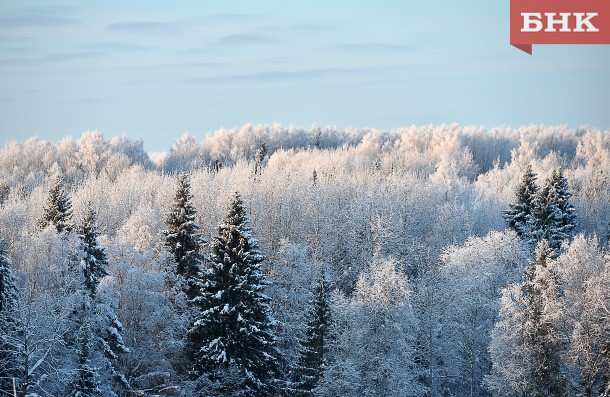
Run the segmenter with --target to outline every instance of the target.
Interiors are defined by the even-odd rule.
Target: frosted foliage
[[[360,276],[356,285],[356,292],[355,297],[357,301],[364,305],[372,305],[384,307],[390,307],[394,306],[401,307],[405,306],[409,301],[411,292],[408,286],[408,281],[405,275],[401,275],[397,270],[397,263],[392,260],[386,260],[384,261],[377,261],[369,272],[366,272]]]
[[[426,392],[418,380],[420,374],[415,362],[415,339],[417,324],[410,303],[411,293],[408,280],[404,274],[400,274],[395,261],[375,259],[368,270],[359,278],[353,299],[349,299],[339,296],[335,297],[332,308],[332,317],[338,318],[331,331],[334,335],[335,343],[330,349],[333,358],[315,395],[408,396],[419,396]]]
[[[491,363],[487,350],[491,339],[491,333],[498,314],[500,292],[507,284],[518,280],[527,261],[528,255],[526,247],[513,232],[492,232],[484,238],[471,238],[462,246],[454,246],[447,249],[442,256],[441,275],[445,288],[440,292],[443,309],[437,320],[442,328],[438,339],[442,347],[442,359],[448,379],[444,384],[445,391],[450,390],[468,395],[480,395],[486,392],[481,383]]]
[[[226,255],[245,259],[237,244],[210,263],[216,228],[225,219],[227,202],[236,190],[242,193],[244,214],[250,222],[243,230],[242,243],[256,248],[249,257],[257,262],[254,276],[264,282],[258,291],[272,326],[279,379],[272,379],[278,389],[289,385],[305,327],[303,319],[319,267],[323,266],[333,295],[324,376],[315,395],[451,396],[532,395],[532,357],[551,357],[553,371],[540,372],[540,378],[558,380],[565,396],[598,396],[608,386],[608,236],[610,232],[610,131],[562,126],[529,125],[518,128],[464,127],[456,124],[408,126],[388,131],[370,128],[249,124],[203,136],[183,135],[161,153],[146,154],[143,141],[123,137],[110,138],[94,130],[54,143],[35,138],[5,144],[0,151],[0,230],[21,298],[17,319],[24,320],[21,335],[32,342],[21,351],[30,355],[31,378],[18,380],[32,396],[65,396],[82,365],[86,315],[94,336],[102,333],[118,347],[118,335],[131,352],[114,351],[113,375],[101,357],[106,345],[93,337],[89,355],[100,390],[109,395],[204,395],[229,387],[238,395],[245,374],[242,367],[216,368],[218,376],[194,378],[187,355],[189,317],[202,301],[188,303],[179,281],[171,272],[175,257],[167,250],[165,215],[174,205],[178,172],[187,171],[191,182],[189,201],[194,210],[182,225],[196,227],[197,263],[190,271],[193,298],[204,286],[210,289],[209,301],[225,299],[205,274]],[[515,194],[528,164],[537,177],[538,191],[548,193],[536,205],[545,224],[554,226],[525,240],[549,239],[554,250],[552,268],[530,271],[526,261],[535,257],[534,247],[508,230],[504,215],[517,202]],[[99,282],[95,298],[84,293],[83,255],[77,227],[90,206],[98,215],[94,251],[105,250],[109,275],[88,279],[91,286]],[[50,191],[58,177],[72,206],[72,231],[41,224]],[[535,301],[543,315],[536,328],[557,339],[538,338],[536,346],[552,345],[553,349],[537,350],[523,337],[532,320],[525,307]],[[211,305],[210,324],[241,306]],[[514,208],[526,234],[530,225],[527,212]],[[527,278],[539,298],[534,299],[521,288]],[[248,314],[245,309],[229,319],[243,321]],[[119,375],[124,375],[132,390],[119,385]],[[224,384],[218,381],[223,372],[230,379]]]

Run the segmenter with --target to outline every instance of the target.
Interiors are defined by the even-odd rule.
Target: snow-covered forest
[[[145,153],[142,142],[122,137],[107,140],[98,132],[86,132],[79,139],[67,138],[56,144],[33,138],[21,143],[9,142],[0,154],[0,396],[388,396],[610,396],[610,131],[533,125],[517,129],[484,129],[447,125],[402,128],[391,131],[249,125],[237,130],[220,130],[202,141],[185,134],[165,153]]]

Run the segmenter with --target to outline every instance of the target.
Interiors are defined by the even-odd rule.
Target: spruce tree
[[[202,274],[200,295],[194,301],[200,309],[188,335],[189,347],[194,364],[194,374],[205,378],[214,385],[220,395],[231,396],[271,396],[277,389],[280,370],[273,327],[276,322],[271,315],[270,298],[263,293],[268,284],[260,267],[264,257],[258,249],[258,242],[252,235],[240,195],[235,193],[224,223],[219,226],[211,244],[212,252],[210,268]],[[241,376],[224,376],[238,372]]]
[[[545,182],[535,201],[532,236],[534,241],[538,241],[547,240],[550,247],[556,252],[560,248],[563,241],[573,236],[576,223],[576,218],[575,209],[570,200],[571,194],[568,190],[568,186],[567,179],[563,176],[563,172],[559,169],[553,171],[551,175]]]
[[[96,218],[95,211],[89,206],[84,217],[80,232],[81,246],[83,254],[83,259],[82,257],[85,287],[92,298],[96,296],[97,287],[101,279],[109,274],[107,269],[108,261],[104,249],[99,245],[97,240],[98,234],[96,227]]]
[[[114,386],[123,389],[129,389],[129,384],[124,375],[118,371],[116,364],[120,354],[129,353],[129,349],[124,344],[122,336],[123,327],[116,314],[113,305],[108,302],[106,297],[98,295],[98,287],[102,279],[110,274],[107,268],[108,262],[104,248],[97,241],[98,236],[95,212],[89,205],[79,231],[81,242],[82,259],[81,261],[84,279],[84,292],[80,308],[80,326],[86,328],[86,324],[90,322],[92,329],[92,342],[96,355],[90,358],[99,368],[103,368],[105,372],[100,374],[100,383],[100,388],[106,389],[106,393],[110,393],[110,381],[114,382]]]
[[[308,301],[309,309],[306,317],[305,332],[305,338],[299,340],[298,362],[294,369],[293,382],[291,386],[291,394],[299,397],[314,396],[314,390],[323,375],[327,349],[327,333],[330,315],[330,311],[327,299],[328,287],[327,287],[323,270],[321,270],[313,297]]]
[[[49,191],[42,218],[39,221],[39,227],[42,229],[50,225],[54,225],[58,233],[65,231],[70,232],[73,227],[71,223],[72,213],[72,208],[70,200],[65,191],[60,177],[57,175]]]
[[[552,194],[548,200],[553,203],[556,212],[553,221],[552,227],[549,234],[549,243],[552,248],[558,249],[564,240],[573,236],[576,225],[576,217],[575,208],[570,199],[572,194],[568,189],[568,183],[561,168],[553,171],[549,183]]]
[[[526,303],[525,316],[527,324],[524,330],[524,335],[533,365],[530,382],[530,392],[532,396],[563,396],[565,392],[566,380],[561,371],[561,356],[565,346],[565,340],[559,328],[561,321],[561,309],[559,305],[560,292],[558,278],[552,258],[554,252],[546,240],[542,240],[536,248],[536,262],[531,262],[524,275],[524,281],[521,288]]]
[[[172,208],[165,220],[167,228],[164,232],[166,239],[166,245],[169,251],[173,256],[176,265],[175,272],[181,283],[181,287],[189,301],[195,298],[199,293],[199,284],[198,280],[203,260],[201,249],[205,241],[201,236],[200,227],[195,221],[196,209],[192,202],[192,196],[190,192],[190,182],[187,174],[181,174],[179,178]]]
[[[523,282],[511,285],[502,291],[500,320],[496,323],[490,348],[492,363],[491,374],[486,377],[486,383],[494,395],[514,395],[538,397],[561,397],[566,395],[567,380],[562,371],[561,359],[565,356],[567,345],[567,336],[562,328],[566,321],[565,312],[562,306],[560,285],[556,264],[552,259],[554,252],[544,239],[536,246],[536,261],[531,261],[523,277]]]
[[[504,217],[510,228],[516,231],[520,237],[530,241],[532,236],[531,235],[535,204],[538,188],[536,184],[536,174],[533,173],[531,165],[528,165],[523,173],[521,180],[516,189],[516,202],[510,205],[508,210],[505,212]]]
[[[22,368],[19,358],[21,354],[20,343],[18,338],[19,322],[17,310],[18,298],[18,291],[15,278],[12,273],[10,264],[7,258],[6,245],[4,241],[0,238],[0,396],[12,396],[13,388],[13,379],[19,380]]]
[[[92,364],[90,358],[91,339],[93,338],[91,326],[88,320],[86,319],[79,332],[79,341],[80,345],[79,362],[77,374],[77,378],[72,386],[72,390],[71,397],[96,397],[101,395],[101,391],[98,384],[98,376],[96,368]]]

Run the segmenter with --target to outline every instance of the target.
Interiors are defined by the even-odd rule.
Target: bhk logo
[[[610,0],[510,0],[510,44],[532,55],[532,44],[610,44]]]

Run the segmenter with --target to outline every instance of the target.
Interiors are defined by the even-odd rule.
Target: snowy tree
[[[211,267],[202,274],[200,295],[193,300],[199,307],[199,312],[188,335],[190,352],[193,359],[195,373],[219,384],[219,389],[225,396],[271,396],[277,389],[281,376],[273,329],[275,322],[270,313],[269,299],[264,293],[267,283],[261,268],[263,256],[258,248],[258,242],[253,236],[240,196],[236,193],[233,197],[224,222],[218,228],[218,234],[212,240]],[[225,371],[241,373],[239,377],[223,377]],[[238,384],[224,381],[230,379],[239,379]]]
[[[359,276],[353,298],[337,297],[333,306],[333,336],[334,342],[331,348],[331,359],[322,381],[315,391],[315,395],[332,396],[341,395],[376,396],[424,396],[427,390],[419,381],[421,373],[415,360],[415,347],[417,322],[411,307],[411,291],[407,277],[398,269],[396,261],[375,258],[369,269]]]
[[[42,217],[39,221],[39,226],[41,229],[51,225],[55,227],[58,233],[65,231],[69,232],[72,228],[71,220],[72,216],[72,207],[71,202],[64,189],[60,176],[58,174],[55,178],[49,191],[46,203],[44,207],[44,213]]]
[[[169,251],[173,256],[175,263],[175,272],[178,277],[181,287],[189,301],[193,299],[199,294],[197,281],[200,273],[203,259],[201,252],[202,246],[205,242],[200,233],[200,227],[195,221],[196,209],[192,202],[193,197],[190,191],[190,182],[187,174],[181,174],[178,179],[174,200],[171,210],[166,216],[167,229],[164,233],[166,237],[166,245]]]
[[[610,286],[610,267],[599,247],[597,239],[593,238],[586,238],[582,235],[578,235],[571,243],[557,260],[559,273],[561,277],[563,290],[563,298],[570,335],[569,342],[569,350],[564,365],[574,371],[571,381],[573,388],[573,393],[587,397],[602,395],[604,379],[610,379],[610,358],[608,349],[610,338],[610,297],[608,293]]]
[[[535,201],[533,237],[536,241],[547,240],[551,248],[557,251],[564,240],[572,236],[575,228],[576,220],[575,208],[570,200],[571,194],[568,190],[567,180],[563,175],[563,171],[561,169],[553,171],[551,176],[545,182]]]
[[[21,347],[17,337],[17,333],[21,327],[19,321],[17,309],[18,291],[15,278],[12,273],[10,264],[7,258],[6,245],[4,241],[0,238],[0,396],[7,396],[12,395],[13,389],[13,381],[17,381],[21,377],[22,367],[19,361],[21,353]]]
[[[109,274],[107,269],[108,263],[105,251],[98,243],[98,235],[96,221],[96,214],[92,207],[88,206],[87,210],[80,229],[81,249],[83,254],[82,263],[85,287],[92,298],[96,296],[97,288],[101,279]]]
[[[315,395],[313,391],[323,375],[328,346],[328,327],[330,319],[330,309],[327,301],[328,287],[323,269],[321,269],[313,296],[308,302],[309,308],[307,313],[304,334],[305,337],[299,340],[298,362],[296,367],[293,371],[293,382],[290,386],[292,395],[305,397]]]
[[[71,397],[96,397],[101,395],[101,391],[98,386],[97,379],[98,374],[96,369],[92,364],[90,358],[90,347],[92,335],[91,326],[86,320],[79,331],[79,346],[80,344],[79,360],[77,372],[77,379],[71,387],[72,390]]]
[[[564,396],[566,389],[566,379],[562,369],[562,355],[566,348],[567,339],[563,327],[565,314],[560,301],[560,289],[556,266],[551,258],[553,253],[547,242],[543,240],[536,248],[536,261],[531,262],[525,273],[523,283],[513,284],[503,290],[499,321],[494,330],[490,350],[492,358],[492,371],[486,380],[489,388],[496,396]]]
[[[519,236],[528,240],[530,239],[531,227],[533,221],[532,217],[534,212],[536,196],[538,192],[538,187],[536,184],[536,175],[532,170],[531,165],[528,165],[522,175],[521,180],[516,189],[516,202],[510,205],[508,210],[504,214],[505,219],[511,229],[515,230]]]
[[[528,257],[528,249],[513,231],[501,232],[492,232],[483,238],[470,237],[464,245],[448,247],[441,256],[440,276],[443,284],[440,292],[441,308],[432,322],[440,329],[437,342],[441,355],[441,369],[444,376],[444,389],[434,391],[439,393],[472,397],[486,394],[482,382],[491,365],[488,349],[492,331],[497,318],[500,305],[499,300],[501,289],[520,279]]]
[[[98,242],[98,236],[95,212],[89,205],[79,230],[80,234],[82,257],[81,263],[84,279],[84,291],[74,311],[77,315],[76,322],[79,328],[87,329],[90,322],[93,336],[92,344],[95,354],[90,358],[93,364],[98,366],[105,373],[100,372],[100,387],[104,393],[113,393],[111,388],[124,389],[129,389],[129,384],[124,375],[118,369],[116,364],[120,354],[128,353],[129,349],[125,346],[122,336],[123,327],[116,314],[114,305],[109,297],[98,290],[103,279],[110,275],[107,269],[108,263],[105,250]],[[81,342],[81,356],[83,347]]]
[[[268,150],[267,144],[264,142],[262,142],[256,151],[254,158],[254,172],[256,176],[262,172],[263,162],[267,154]]]

